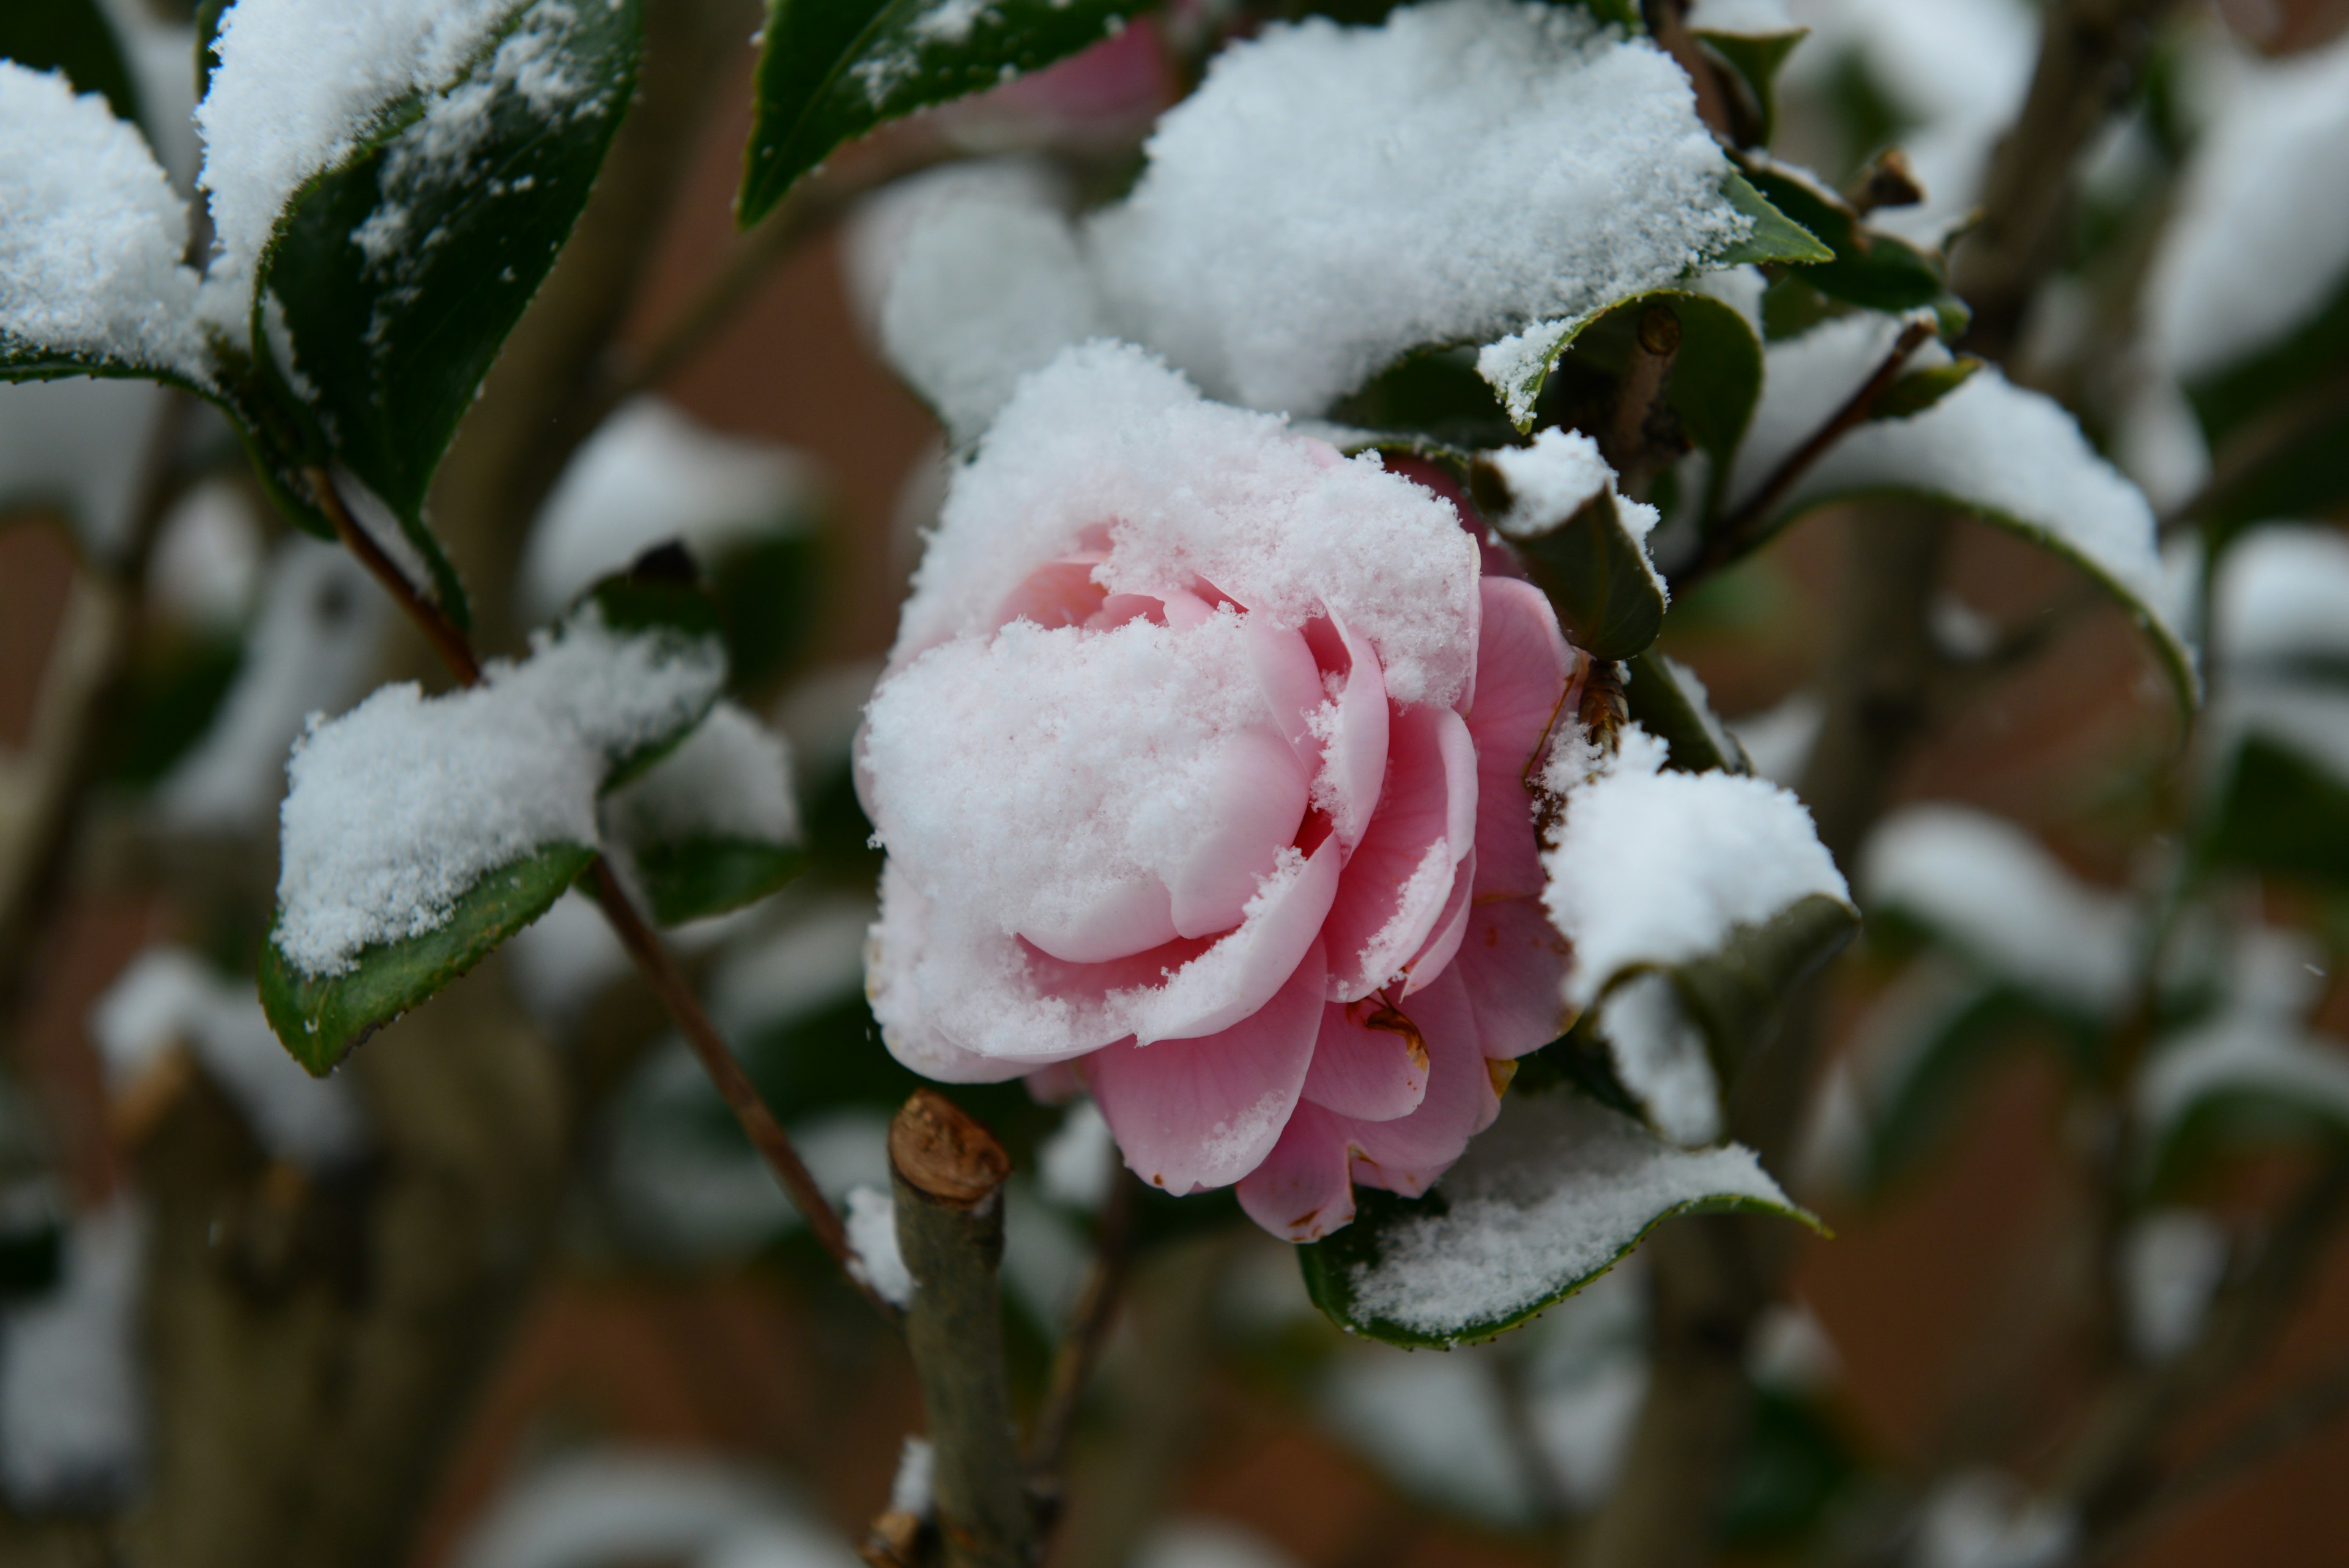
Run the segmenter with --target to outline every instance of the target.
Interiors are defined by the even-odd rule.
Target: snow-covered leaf
[[[797,809],[791,792],[791,763],[784,742],[744,709],[722,702],[671,753],[642,775],[606,795],[602,813],[606,842],[626,877],[636,883],[657,921],[670,926],[738,909],[780,889],[804,867]]]
[[[1732,172],[1723,181],[1723,192],[1729,202],[1753,223],[1746,235],[1706,257],[1709,265],[1723,268],[1742,265],[1778,263],[1816,264],[1829,261],[1835,253],[1823,240],[1777,207],[1742,174]]]
[[[2109,592],[2147,634],[2183,705],[2192,706],[2200,696],[2196,658],[2181,629],[2158,554],[2155,520],[2145,497],[2090,447],[2068,411],[2042,394],[2011,385],[1996,369],[1985,367],[1911,418],[1868,421],[1841,438],[1797,481],[1777,512],[1780,522],[1823,504],[1870,494],[1913,494],[1971,512],[2069,560]],[[1830,323],[1804,337],[1772,346],[1764,402],[1730,494],[1758,488],[1774,463],[1765,449],[1791,437],[1790,452],[1817,422],[1776,418],[1771,405],[1816,404],[1828,414],[1873,373],[1890,338],[1889,317],[1854,317]]]
[[[625,579],[601,587],[553,635],[540,635],[526,662],[491,665],[481,685],[428,700],[413,683],[385,687],[343,717],[314,725],[295,749],[284,809],[277,918],[262,959],[264,1002],[279,1036],[307,1068],[322,1074],[367,1033],[423,1000],[547,909],[594,857],[599,792],[673,749],[709,711],[724,681],[723,654],[713,628],[677,613],[684,587]]]
[[[455,69],[425,86],[391,96],[316,169],[292,190],[255,256],[251,335],[274,398],[302,428],[298,451],[284,437],[267,442],[283,486],[298,498],[305,487],[286,469],[330,463],[358,484],[429,564],[443,607],[460,614],[462,590],[423,521],[424,498],[434,471],[503,341],[555,259],[584,204],[634,88],[640,1],[575,5],[569,0],[502,0]],[[272,189],[245,190],[253,148],[221,138],[272,88],[271,63],[254,58],[271,36],[244,36],[250,0],[229,13],[206,115],[208,185],[234,195],[229,211],[240,222]],[[242,232],[224,228],[223,272],[237,254],[225,242]],[[486,15],[485,0],[472,0],[466,12]]]
[[[839,146],[906,114],[982,90],[1077,52],[1123,27],[1126,19],[1149,7],[1145,0],[770,0],[756,80],[754,118],[737,206],[737,220],[746,227],[764,216],[801,178],[819,166]]]
[[[1653,649],[1631,658],[1625,691],[1628,715],[1667,745],[1667,766],[1684,772],[1721,771],[1742,774],[1754,772],[1742,744],[1713,711],[1705,690],[1692,670]]]
[[[1317,1305],[1343,1328],[1399,1345],[1449,1346],[1486,1339],[1516,1326],[1603,1273],[1664,1220],[1682,1213],[1733,1210],[1775,1212],[1813,1224],[1743,1147],[1686,1152],[1661,1143],[1631,1119],[1560,1089],[1507,1101],[1497,1121],[1424,1199],[1404,1199],[1371,1189],[1360,1193],[1354,1223],[1299,1251],[1309,1291]]]
[[[2143,1174],[2157,1190],[2174,1187],[2215,1149],[2235,1144],[2314,1140],[2349,1147],[2349,1053],[2338,1041],[2309,1033],[2294,1023],[2246,1008],[2232,1008],[2182,1038],[2162,1044],[2137,1080],[2137,1112],[2145,1130]]]
[[[1665,399],[1694,446],[1713,456],[1716,472],[1724,473],[1762,389],[1763,350],[1759,334],[1744,316],[1720,297],[1682,288],[1655,290],[1613,303],[1590,315],[1542,323],[1483,348],[1477,369],[1505,405],[1507,416],[1520,432],[1531,430],[1547,379],[1568,353],[1587,353],[1609,374],[1619,372],[1631,336],[1646,309],[1659,304],[1671,310],[1679,325],[1679,343]]]
[[[1661,628],[1670,597],[1648,554],[1647,538],[1658,520],[1655,509],[1617,494],[1613,475],[1588,435],[1552,428],[1526,447],[1507,447],[1483,453],[1470,471],[1471,490],[1478,509],[1525,559],[1532,578],[1549,598],[1568,640],[1598,659],[1625,659],[1651,646]]]
[[[1969,355],[1960,355],[1942,363],[1906,371],[1890,384],[1869,410],[1869,419],[1906,419],[1926,411],[1960,387],[1984,365],[1984,361]]]
[[[1950,290],[1942,261],[1899,237],[1867,224],[1847,202],[1804,170],[1755,159],[1748,165],[1748,177],[1774,205],[1831,249],[1832,256],[1802,265],[1795,275],[1831,298],[1892,315],[1927,307],[1935,312],[1943,337],[1953,337],[1962,331],[1971,313]]]
[[[135,123],[140,119],[138,90],[119,42],[98,0],[43,0],[37,4],[15,4],[0,9],[0,59],[12,60],[35,71],[60,71],[78,92],[102,95],[119,119]]]
[[[0,379],[19,380],[91,375],[147,377],[199,388],[210,386],[210,358],[196,319],[197,276],[181,260],[188,238],[188,211],[138,130],[95,94],[76,95],[64,78],[0,59]]]

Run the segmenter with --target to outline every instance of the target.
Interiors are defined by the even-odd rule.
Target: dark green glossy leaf
[[[212,47],[223,16],[234,0],[197,0],[192,18],[195,34],[195,99],[200,104],[209,88],[210,79],[215,62]]]
[[[1351,1224],[1298,1251],[1309,1294],[1341,1328],[1401,1346],[1445,1347],[1481,1341],[1518,1326],[1604,1272],[1663,1221],[1679,1214],[1741,1210],[1780,1214],[1816,1227],[1816,1220],[1792,1204],[1744,1148],[1684,1151],[1661,1144],[1635,1121],[1565,1088],[1506,1101],[1498,1122],[1471,1143],[1468,1151],[1430,1193],[1415,1200],[1360,1189]]]
[[[1724,178],[1722,190],[1733,206],[1755,221],[1747,235],[1708,260],[1711,266],[1723,268],[1745,264],[1785,263],[1817,264],[1833,260],[1835,254],[1826,243],[1777,206],[1744,176],[1733,172]]]
[[[582,596],[581,607],[592,606],[606,628],[617,634],[659,637],[684,650],[696,644],[695,653],[722,665],[725,656],[724,627],[718,609],[706,594],[694,584],[627,574],[605,578]],[[601,785],[606,794],[639,777],[682,742],[717,701],[720,688],[713,687],[709,702],[672,733],[645,743],[617,761]]]
[[[1418,451],[1417,442],[1456,451],[1488,448],[1508,443],[1517,431],[1477,368],[1474,351],[1454,348],[1427,350],[1408,357],[1386,369],[1333,410],[1331,422],[1361,434],[1353,450],[1364,450],[1392,440]]]
[[[2229,765],[2204,830],[2201,853],[2209,860],[2337,889],[2349,888],[2349,784],[2300,751],[2255,732],[2243,739]]]
[[[140,107],[136,87],[120,46],[98,0],[6,0],[0,4],[0,57],[38,71],[61,71],[78,92],[102,94],[119,119],[138,123]]]
[[[758,691],[769,686],[807,650],[821,608],[822,565],[818,540],[812,529],[770,535],[719,556],[709,564],[709,587],[725,627],[730,688],[738,691]]]
[[[1664,400],[1691,443],[1711,455],[1714,484],[1723,483],[1760,395],[1764,360],[1762,344],[1750,323],[1733,306],[1712,296],[1678,288],[1654,291],[1620,301],[1599,314],[1553,325],[1539,354],[1525,357],[1518,379],[1501,389],[1519,432],[1531,430],[1547,393],[1550,395],[1549,419],[1589,429],[1611,413],[1617,380],[1625,368],[1641,317],[1656,305],[1671,310],[1680,332]],[[1474,444],[1493,446],[1506,439],[1455,426]],[[1570,379],[1563,408],[1549,391],[1553,378]],[[1394,421],[1443,431],[1448,427],[1423,420]],[[1588,389],[1578,397],[1571,388]]]
[[[1958,336],[1971,317],[1966,306],[1949,291],[1945,270],[1940,261],[1905,241],[1865,224],[1843,200],[1784,170],[1752,166],[1748,175],[1758,190],[1789,219],[1825,243],[1830,254],[1809,261],[1800,275],[1820,292],[1846,303],[1893,314],[1926,307],[1935,310],[1944,337]]]
[[[1776,1389],[1755,1389],[1744,1456],[1723,1503],[1722,1533],[1725,1540],[1745,1549],[1785,1546],[1816,1528],[1859,1472],[1852,1446],[1818,1407],[1807,1400]]]
[[[1908,418],[1925,411],[1968,380],[1985,362],[1971,355],[1961,355],[1941,365],[1909,371],[1895,380],[1878,399],[1868,414],[1875,420]]]
[[[264,944],[259,967],[260,998],[271,1025],[294,1058],[315,1075],[323,1076],[372,1032],[431,997],[545,911],[595,858],[592,847],[556,843],[484,876],[456,900],[445,923],[429,933],[366,949],[345,974],[308,976],[294,969],[272,941]]]
[[[2330,1148],[2336,1158],[2349,1157],[2349,1055],[2336,1040],[2305,1034],[2286,1023],[2255,1014],[2220,1018],[2187,1037],[2159,1045],[2139,1075],[2139,1108],[2144,1137],[2138,1168],[2149,1195],[2173,1196],[2194,1186],[2230,1155],[2292,1147]]]
[[[1148,0],[770,0],[755,84],[754,113],[736,217],[745,228],[756,222],[839,146],[907,114],[999,85],[1095,44],[1150,5]]]
[[[1776,75],[1792,51],[1810,32],[1806,26],[1786,31],[1768,33],[1741,33],[1697,28],[1693,35],[1730,66],[1751,96],[1755,115],[1752,141],[1766,147],[1774,136],[1776,109],[1775,85]]]
[[[782,846],[740,837],[697,836],[679,841],[636,847],[632,854],[636,877],[657,922],[667,927],[730,911],[766,898],[792,881],[806,867],[806,854],[795,846]]]
[[[1808,895],[1761,923],[1739,927],[1718,952],[1670,968],[1668,971],[1684,1012],[1702,1032],[1724,1082],[1733,1082],[1744,1065],[1774,1035],[1795,988],[1846,945],[1858,928],[1858,914],[1840,899],[1816,893]]]
[[[1480,512],[1492,520],[1525,560],[1531,579],[1547,595],[1568,640],[1599,659],[1623,660],[1651,646],[1661,628],[1667,606],[1664,587],[1647,558],[1644,544],[1625,527],[1612,486],[1603,489],[1570,517],[1544,528],[1514,527],[1506,519],[1514,501],[1497,467],[1482,459],[1470,469],[1471,493]]]
[[[280,379],[269,400],[287,410],[297,431],[270,433],[269,445],[303,447],[301,464],[332,462],[370,491],[431,566],[443,607],[462,610],[454,574],[423,522],[424,499],[433,472],[501,346],[549,269],[580,213],[634,88],[641,0],[576,5],[566,0],[519,4],[499,38],[447,92],[405,99],[355,154],[309,182],[291,204],[261,263],[261,291],[278,299],[307,399]],[[536,52],[526,72],[512,67],[527,38]],[[554,72],[572,90],[549,94],[543,85]],[[256,304],[254,340],[263,337]]]
[[[1690,683],[1683,667],[1652,649],[1631,658],[1625,693],[1629,716],[1667,745],[1669,767],[1684,772],[1724,771],[1744,775],[1753,771],[1742,747],[1712,713],[1700,689]]]

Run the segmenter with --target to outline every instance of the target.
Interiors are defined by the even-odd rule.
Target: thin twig
[[[1042,1476],[1055,1471],[1116,1312],[1130,1259],[1139,1184],[1123,1168],[1113,1149],[1109,1156],[1112,1169],[1112,1185],[1102,1213],[1093,1260],[1086,1282],[1058,1346],[1044,1397],[1031,1429],[1026,1454],[1030,1472]]]
[[[332,524],[343,543],[388,592],[410,621],[416,625],[462,686],[478,685],[482,670],[468,639],[433,601],[424,596],[366,529],[357,524],[326,470],[313,467],[305,472],[316,504]]]
[[[1676,591],[1704,576],[1761,544],[1766,538],[1771,513],[1794,485],[1837,440],[1863,421],[1902,371],[1911,355],[1935,329],[1930,320],[1921,317],[1907,321],[1888,355],[1870,376],[1799,448],[1786,457],[1744,505],[1724,521],[1704,550],[1671,584]]]
[[[812,1233],[873,1306],[893,1324],[900,1314],[868,1282],[838,1215],[816,1185],[774,1115],[732,1055],[674,960],[602,857],[594,865],[600,907],[613,929]],[[418,590],[352,516],[326,470],[313,469],[307,474],[321,506],[345,542],[429,639],[461,685],[473,686],[481,680],[481,665],[463,632]]]

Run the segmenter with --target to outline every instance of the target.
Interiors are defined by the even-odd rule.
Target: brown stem
[[[940,1095],[917,1089],[893,1120],[889,1138],[897,1238],[914,1291],[905,1314],[906,1341],[921,1387],[934,1460],[933,1489],[938,1530],[947,1568],[1033,1568],[1040,1556],[1040,1530],[1012,1428],[1004,1361],[999,1269],[1003,1247],[1003,1187],[1010,1162],[992,1134]]]
[[[386,590],[409,620],[421,631],[460,685],[470,687],[480,683],[482,671],[469,640],[434,601],[422,594],[365,527],[358,524],[343,500],[328,472],[314,467],[305,472],[316,504],[330,521],[343,543]]]
[[[1840,438],[1867,419],[1880,398],[1897,379],[1910,356],[1934,330],[1931,321],[1920,317],[1906,322],[1889,354],[1871,375],[1804,443],[1784,460],[1744,506],[1723,522],[1699,557],[1672,580],[1675,592],[1735,559],[1764,542],[1773,531],[1771,514],[1805,472]]]
[[[1044,1397],[1030,1435],[1026,1461],[1031,1473],[1046,1477],[1057,1470],[1068,1437],[1116,1312],[1130,1258],[1139,1186],[1112,1150],[1112,1186],[1101,1216],[1094,1256],[1086,1282],[1058,1346]]]
[[[1642,314],[1619,388],[1615,411],[1605,435],[1602,453],[1618,474],[1619,489],[1634,499],[1644,499],[1650,475],[1677,456],[1665,399],[1681,337],[1681,323],[1669,306],[1659,304],[1649,306]]]
[[[761,1156],[816,1238],[875,1309],[894,1323],[897,1313],[865,1280],[838,1215],[816,1185],[774,1115],[732,1055],[665,946],[636,908],[606,860],[599,857],[594,867],[600,906],[607,921]],[[417,590],[353,517],[325,470],[313,469],[307,473],[321,505],[347,544],[425,635],[462,685],[472,686],[481,679],[480,663],[464,634]]]

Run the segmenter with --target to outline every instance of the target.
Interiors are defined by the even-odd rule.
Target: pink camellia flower
[[[868,957],[868,990],[889,1049],[915,1070],[945,1080],[1075,1079],[1092,1093],[1133,1170],[1176,1194],[1229,1185],[1267,1230],[1304,1241],[1347,1223],[1356,1181],[1417,1195],[1493,1120],[1514,1059],[1559,1033],[1565,947],[1544,916],[1532,779],[1582,667],[1541,595],[1524,581],[1487,574],[1454,504],[1367,457],[1350,460],[1273,417],[1213,404],[1142,351],[1100,341],[1071,349],[1025,382],[954,480],[860,742],[859,784],[888,859]]]

